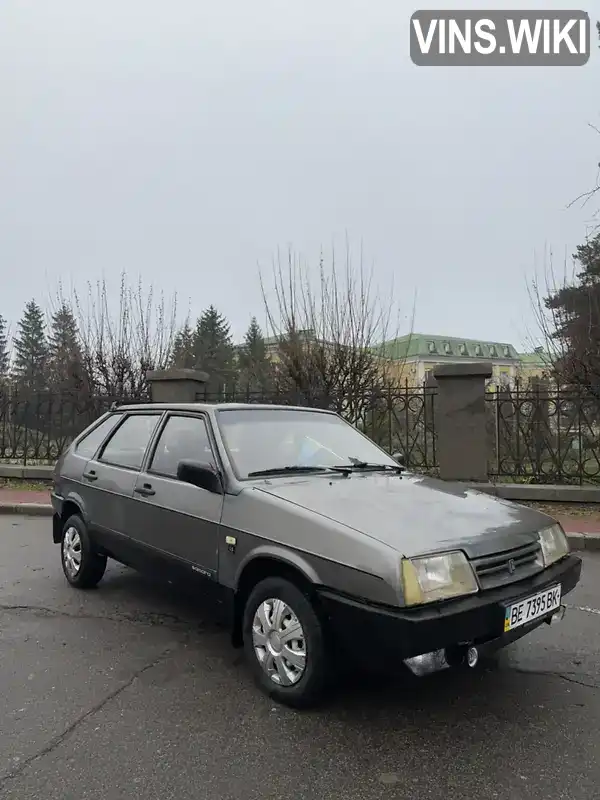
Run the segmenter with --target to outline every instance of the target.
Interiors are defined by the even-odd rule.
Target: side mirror
[[[184,460],[179,462],[177,469],[177,478],[182,481],[206,490],[212,493],[223,494],[223,487],[220,476],[210,464],[192,461]]]
[[[405,466],[405,458],[403,453],[400,452],[396,452],[392,454],[392,458],[401,466]]]

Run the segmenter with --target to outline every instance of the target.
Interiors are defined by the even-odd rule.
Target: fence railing
[[[434,471],[436,466],[436,449],[434,415],[434,390],[402,386],[368,393],[361,397],[310,395],[294,392],[274,392],[254,391],[244,387],[215,394],[204,393],[198,400],[212,403],[235,402],[292,405],[326,408],[338,411],[367,435],[390,453],[401,452],[411,468],[422,471]],[[78,397],[54,395],[48,392],[33,394],[0,393],[0,462],[26,465],[53,464],[76,435],[111,407],[116,398],[109,397]],[[127,402],[137,402],[134,397]]]
[[[90,424],[109,409],[116,399],[108,397],[81,397],[70,395],[58,395],[50,392],[34,393],[0,392],[0,462],[27,465],[53,464],[74,438]]]
[[[509,479],[513,482],[575,484],[600,482],[600,404],[593,394],[587,391],[554,389],[522,390],[518,388],[486,392],[486,407],[488,415],[488,471],[492,478]]]
[[[521,390],[517,388],[488,391],[485,395],[487,420],[488,472],[491,479],[517,482],[575,484],[600,483],[600,403],[591,392],[568,390]],[[371,392],[361,397],[310,396],[294,393],[252,391],[246,388],[206,395],[198,399],[213,403],[232,402],[295,405],[330,408],[339,412],[390,453],[401,452],[410,468],[433,474],[437,471],[436,389],[402,386]],[[53,464],[76,435],[117,402],[135,402],[137,398],[83,397],[54,395],[50,392],[34,394],[0,392],[0,462],[26,465]]]

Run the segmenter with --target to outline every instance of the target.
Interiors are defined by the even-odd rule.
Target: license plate
[[[539,618],[560,607],[561,595],[561,587],[559,584],[507,607],[505,613],[504,632],[509,632],[527,623]]]

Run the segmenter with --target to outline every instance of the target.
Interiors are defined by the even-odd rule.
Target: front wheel
[[[61,559],[63,571],[68,582],[76,588],[86,589],[95,587],[103,577],[107,563],[107,557],[95,551],[83,519],[78,515],[73,515],[66,522],[63,527],[61,543]]]
[[[284,704],[298,708],[314,705],[320,700],[327,683],[329,668],[323,625],[309,597],[294,584],[283,578],[274,577],[263,580],[254,587],[245,606],[243,626],[245,653],[257,683],[272,698]]]

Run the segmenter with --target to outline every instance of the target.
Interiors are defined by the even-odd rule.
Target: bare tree
[[[595,181],[591,187],[581,193],[569,203],[568,208],[577,203],[585,206],[591,201],[600,197],[600,161],[596,166],[596,170]],[[600,223],[598,220],[600,213],[600,208],[597,208],[593,213],[594,224],[593,229],[596,233],[600,228]],[[592,123],[588,123],[589,127],[600,136],[600,127]],[[600,20],[596,25],[599,40],[600,38]]]
[[[553,252],[551,250],[544,253],[541,276],[537,271],[527,288],[531,307],[533,312],[536,333],[528,337],[531,348],[535,351],[541,347],[544,360],[548,362],[548,374],[553,380],[560,381],[567,348],[564,338],[556,335],[562,326],[560,310],[547,305],[547,298],[556,296],[561,289],[571,283],[575,277],[575,270],[572,264],[570,270],[566,256],[559,270],[555,265]]]
[[[569,203],[567,207],[569,208],[576,204],[580,204],[582,208],[586,206],[591,202],[598,199],[600,195],[600,161],[596,166],[596,173],[593,185],[588,189],[582,192]],[[593,231],[596,232],[600,229],[600,208],[596,208],[592,213],[592,219],[590,223]],[[600,137],[600,128],[593,124],[589,123],[589,125]]]
[[[105,279],[87,285],[87,292],[82,296],[74,288],[70,302],[65,300],[60,288],[59,293],[59,306],[71,306],[76,317],[87,393],[93,397],[102,396],[117,399],[145,399],[148,395],[147,370],[166,368],[170,363],[177,327],[177,306],[176,295],[168,302],[162,294],[157,298],[152,287],[144,289],[141,279],[134,285],[129,285],[126,274],[121,273],[118,303],[111,303],[110,293]]]
[[[585,387],[600,398],[600,225],[598,221],[599,208],[592,214],[595,219],[584,243],[578,247],[572,259],[572,268],[568,271],[566,258],[561,277],[555,272],[551,253],[549,261],[545,263],[545,274],[541,285],[536,275],[529,288],[529,295],[539,333],[552,364],[553,376],[562,382]],[[568,208],[579,202],[584,207],[600,195],[600,164],[598,162],[593,186],[569,202]],[[600,136],[600,127],[590,123],[590,127]],[[597,22],[597,31],[600,39],[600,22]]]
[[[8,382],[10,374],[11,365],[13,358],[13,344],[12,333],[8,323],[0,313],[0,387]]]
[[[383,296],[373,285],[373,270],[366,268],[362,252],[357,267],[352,262],[350,247],[346,245],[345,257],[340,265],[333,252],[329,265],[321,256],[317,274],[313,277],[308,266],[290,250],[284,260],[279,254],[272,267],[272,281],[269,287],[261,273],[261,283],[271,347],[275,346],[274,381],[279,393],[288,395],[291,401],[333,409],[354,423],[361,421],[389,384],[402,379],[401,365],[397,361],[392,363],[383,349],[384,342],[397,336],[397,323],[393,286]]]

